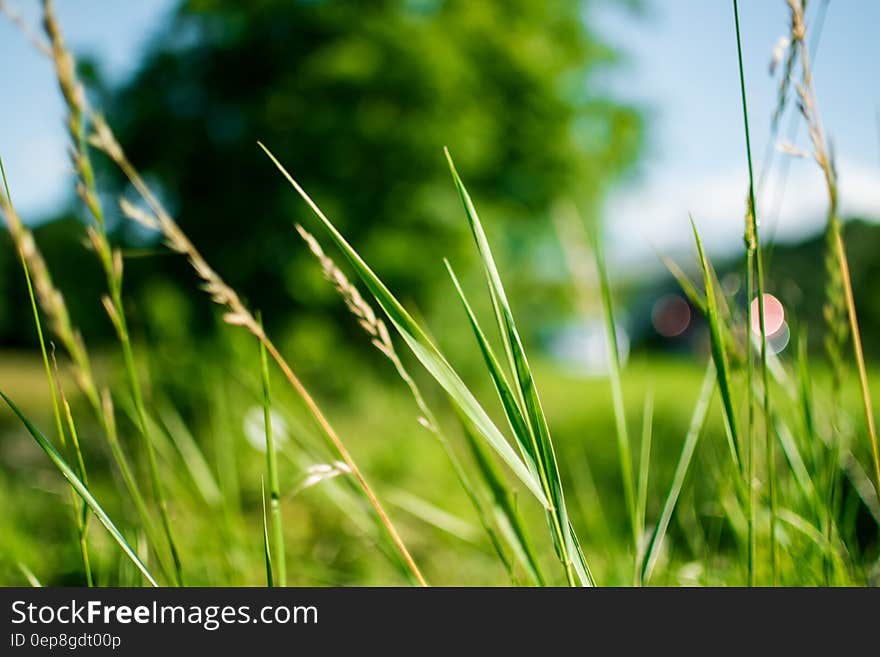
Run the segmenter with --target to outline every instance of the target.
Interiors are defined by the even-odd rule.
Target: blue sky
[[[602,81],[619,96],[636,102],[648,111],[648,145],[637,174],[621,183],[608,200],[605,216],[616,260],[639,260],[654,247],[667,252],[691,247],[687,212],[691,212],[714,252],[740,251],[747,178],[732,0],[653,0],[641,18],[608,6],[593,14],[599,33],[620,46],[629,55],[623,66]],[[836,154],[843,212],[880,219],[880,135],[878,131],[880,41],[875,36],[880,20],[880,3],[875,0],[831,0],[827,10],[813,69],[819,108]],[[758,170],[770,137],[770,119],[776,103],[777,81],[768,74],[773,48],[788,27],[788,9],[784,0],[740,0],[740,11],[753,155]],[[780,183],[779,164],[786,156],[777,155],[758,205],[764,233],[773,232],[773,218],[778,215],[777,237],[792,240],[821,228],[827,204],[820,171],[812,161],[792,159],[780,213],[774,212]],[[810,0],[809,29],[824,0]],[[806,130],[799,129],[796,144],[807,149]],[[788,133],[789,117],[781,122],[781,134]]]
[[[618,68],[597,78],[597,84],[645,109],[649,124],[646,154],[637,171],[617,186],[604,207],[612,257],[617,263],[644,262],[654,248],[671,253],[691,246],[687,212],[692,212],[711,249],[717,253],[741,250],[742,219],[747,180],[731,0],[646,0],[646,10],[638,16],[608,1],[590,9],[587,19],[627,56]],[[839,170],[842,211],[880,218],[880,135],[878,129],[880,41],[875,34],[880,21],[880,3],[876,0],[831,0],[814,69],[819,104],[827,132],[832,136]],[[16,203],[25,218],[36,219],[58,208],[70,192],[61,104],[49,66],[6,20],[0,20],[0,62],[5,101],[0,118],[0,150],[12,179]],[[161,28],[175,0],[63,0],[56,5],[74,51],[96,55],[111,80],[121,80],[134,69],[152,34]],[[740,0],[744,55],[754,154],[758,169],[769,137],[769,119],[776,101],[776,81],[767,74],[772,49],[788,27],[785,0]],[[790,240],[820,228],[825,204],[821,176],[812,161],[793,160],[779,217],[778,236]],[[758,211],[769,232],[782,155],[777,155]],[[37,0],[7,0],[24,18],[35,25]],[[811,0],[811,15],[825,0]],[[803,129],[797,143],[806,147]]]
[[[0,152],[12,185],[13,196],[20,214],[29,221],[43,217],[59,208],[72,192],[66,148],[67,141],[63,125],[63,106],[49,61],[39,54],[4,16],[0,16],[0,76],[2,80],[4,101],[0,113]],[[122,80],[134,70],[152,34],[161,27],[166,16],[177,3],[173,0],[59,0],[55,6],[69,44],[76,53],[94,55],[111,81]],[[6,5],[39,30],[39,0],[6,0]]]

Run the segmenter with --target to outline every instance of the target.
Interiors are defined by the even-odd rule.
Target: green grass
[[[77,475],[51,443],[33,424],[22,412],[6,394],[0,391],[0,396],[18,417],[37,443],[80,497],[84,503],[107,529],[124,553],[138,569],[149,583],[154,586],[158,585],[156,580],[126,540],[123,535],[91,493],[88,487]],[[85,572],[90,573],[90,569]]]
[[[278,474],[276,447],[272,427],[272,411],[269,372],[265,346],[259,342],[260,354],[260,368],[263,397],[263,415],[265,434],[266,463],[267,477],[269,484],[270,511],[272,520],[271,524],[276,560],[274,569],[270,567],[272,562],[267,550],[267,575],[269,580],[274,582],[273,569],[277,574],[278,586],[287,586],[286,562],[286,553],[284,545],[284,537],[283,516],[281,510],[281,495]]]
[[[587,378],[548,358],[534,337],[524,332],[517,297],[508,293],[503,262],[492,249],[503,226],[485,224],[447,151],[451,182],[463,205],[453,219],[473,237],[478,276],[459,276],[448,260],[449,298],[426,317],[413,310],[419,299],[402,300],[267,148],[259,146],[307,206],[346,265],[340,268],[308,231],[296,227],[322,272],[374,348],[354,357],[348,344],[331,344],[312,356],[320,367],[292,370],[300,355],[293,341],[269,339],[261,320],[206,262],[134,168],[103,119],[84,104],[49,3],[46,23],[67,108],[78,188],[93,225],[86,229],[106,277],[105,309],[116,331],[117,345],[89,352],[4,186],[0,203],[21,257],[40,353],[0,359],[0,390],[10,412],[0,414],[0,497],[18,501],[0,514],[0,579],[3,583],[117,585],[375,585],[402,584],[571,585],[859,585],[877,583],[880,548],[877,454],[868,371],[861,348],[842,240],[829,240],[830,288],[842,290],[843,302],[829,310],[829,359],[807,353],[805,337],[781,355],[770,354],[759,304],[760,344],[751,344],[751,299],[765,290],[753,175],[738,6],[733,2],[749,184],[745,215],[746,304],[721,287],[693,220],[699,284],[679,264],[665,260],[686,295],[705,318],[705,343],[695,356],[675,358],[636,351],[627,363],[617,349],[618,295],[594,227],[587,228],[597,280],[572,280],[585,308],[601,313],[609,359],[607,376]],[[123,215],[161,230],[172,251],[185,256],[223,314],[214,337],[179,345],[157,345],[136,325],[122,285],[124,258],[109,242],[88,143],[120,167],[150,211],[123,204]],[[828,176],[833,237],[836,182],[821,134],[812,130],[818,158]],[[805,118],[816,128],[809,73],[803,53]],[[858,377],[846,382],[845,342],[850,339]],[[279,225],[279,238],[298,243],[289,226]],[[630,427],[642,428],[635,461]],[[68,356],[55,366],[54,339]],[[47,438],[40,426],[54,425],[57,439]],[[799,3],[790,5],[797,26]],[[584,263],[570,261],[575,275]]]

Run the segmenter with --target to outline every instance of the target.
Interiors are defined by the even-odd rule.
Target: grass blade
[[[492,349],[465,295],[450,263],[444,260],[447,269],[467,316],[496,389],[501,400],[504,411],[527,466],[535,477],[539,477],[536,463],[538,456],[535,451],[532,443],[529,439],[529,429],[516,398]]]
[[[719,317],[718,306],[713,279],[698,231],[692,217],[691,223],[704,279],[706,300],[707,318],[709,323],[712,353],[724,410],[724,415],[727,427],[728,444],[733,462],[738,470],[743,474],[743,466],[740,451],[739,433],[732,393],[731,377]]]
[[[263,544],[267,583],[267,587],[271,588],[274,587],[274,579],[268,529],[268,521],[265,497],[265,488],[264,481],[261,477],[262,528],[263,530]]]
[[[431,375],[444,389],[452,400],[472,421],[482,437],[488,442],[501,458],[544,506],[549,508],[550,502],[540,484],[530,472],[465,384],[426,334],[388,289],[277,159],[263,144],[259,144],[273,163],[310,207],[327,230],[329,235],[346,257],[386,315],[417,358]]]
[[[223,495],[206,458],[204,453],[190,430],[176,409],[166,401],[156,402],[156,415],[161,424],[161,429],[168,437],[176,448],[190,476],[195,487],[204,501],[214,509],[222,505]]]
[[[635,580],[637,585],[641,580],[641,570],[644,554],[643,542],[645,534],[645,525],[652,441],[653,435],[653,390],[646,395],[643,415],[642,436],[640,450],[637,496],[636,508],[639,537],[637,545],[636,572]]]
[[[475,525],[441,508],[425,499],[405,490],[397,489],[389,492],[387,496],[391,503],[420,521],[464,542],[474,545],[478,544],[479,531]]]
[[[452,176],[462,201],[480,255],[499,329],[511,362],[511,367],[517,381],[522,414],[528,419],[528,437],[538,470],[538,476],[546,496],[551,502],[549,517],[555,549],[565,568],[569,582],[573,583],[572,568],[583,585],[592,584],[585,558],[573,533],[566,508],[562,484],[555,452],[547,422],[528,361],[492,252],[473,203],[457,171],[447,148],[445,152]],[[520,440],[525,442],[526,436],[520,436]]]
[[[767,337],[765,328],[763,259],[759,236],[751,146],[738,7],[738,0],[733,0],[739,73],[749,184],[749,192],[746,219],[745,239],[747,247],[747,336],[752,329],[751,314],[755,280],[757,284],[758,314],[759,323],[761,370],[763,389],[763,412],[765,420],[765,442],[770,508],[770,554],[771,580],[774,585],[778,584],[776,536],[776,501],[775,444],[771,436],[770,423],[769,380],[767,360]],[[747,339],[748,415],[749,419],[747,435],[749,454],[748,466],[750,474],[748,478],[752,526],[754,522],[756,487],[751,483],[754,479],[754,453],[755,449],[753,412],[754,404],[751,391],[754,371],[751,340]],[[754,527],[750,526],[752,537],[750,541],[750,583],[755,585],[755,570],[753,566],[755,548]]]
[[[19,562],[17,566],[27,580],[29,585],[33,588],[42,588],[43,586],[39,580],[29,568],[23,563]]]
[[[87,534],[89,514],[88,507],[84,502],[78,510],[79,504],[75,503],[74,508],[77,515],[78,538],[80,551],[82,558],[88,587],[94,586],[94,582],[87,543]],[[67,401],[59,384],[59,389],[65,413],[68,430],[70,434],[72,445],[76,458],[77,472],[84,485],[88,487],[88,479],[84,461],[79,443],[78,434],[68,401]],[[73,488],[71,493],[76,503],[76,497]]]
[[[466,441],[481,474],[489,489],[492,498],[494,514],[501,533],[532,582],[540,586],[546,586],[545,580],[525,526],[516,505],[515,497],[510,491],[497,467],[488,454],[484,445],[466,417],[460,416]]]
[[[607,347],[608,345],[609,379],[611,388],[619,459],[625,499],[629,515],[634,551],[638,561],[639,527],[630,443],[625,414],[620,369],[620,358],[611,292],[611,287],[598,234],[593,234],[593,251],[599,278]]]
[[[53,412],[59,443],[63,450],[66,446],[66,438],[59,405],[59,392],[63,400],[63,395],[57,374],[57,363],[54,371],[50,364],[39,311],[30,271],[24,252],[18,249],[25,280],[42,359],[50,391]],[[79,544],[87,585],[92,587],[93,579],[86,539],[87,508],[82,506],[82,513],[78,511],[75,491],[71,488],[70,493],[74,509]],[[0,174],[8,205],[12,208],[12,198],[2,158],[0,158]],[[75,434],[74,441],[81,474],[85,471]],[[68,407],[67,411],[70,429],[74,431]],[[53,351],[52,359],[54,364],[55,360]]]
[[[694,284],[677,263],[667,256],[661,255],[659,257],[661,261],[675,279],[690,302],[694,306],[703,314],[707,314],[705,299]]]
[[[641,582],[644,586],[649,582],[659,556],[661,547],[691,463],[701,433],[707,417],[711,398],[714,388],[715,368],[711,362],[707,368],[702,385],[691,419],[676,469],[657,525],[652,536],[641,570]]]
[[[87,228],[87,234],[96,255],[105,273],[108,295],[101,299],[118,336],[131,394],[138,414],[138,425],[147,457],[148,470],[162,525],[174,566],[175,582],[184,586],[183,570],[171,523],[167,501],[157,464],[153,443],[147,428],[147,415],[122,296],[123,276],[123,260],[121,252],[110,244],[87,139],[88,109],[85,92],[72,56],[65,44],[64,37],[51,0],[42,2],[42,24],[52,48],[52,60],[66,110],[66,126],[71,143],[70,156],[75,173],[77,194],[96,224]]]
[[[270,507],[273,537],[279,586],[283,587],[287,586],[286,565],[286,553],[284,543],[283,521],[280,504],[280,490],[277,465],[276,450],[272,428],[270,392],[270,384],[267,355],[264,344],[259,341],[262,390],[262,396],[266,443],[266,460],[270,499]],[[261,319],[258,313],[257,320],[262,327]]]
[[[371,339],[371,344],[393,365],[396,372],[407,388],[420,413],[419,424],[432,434],[442,446],[461,485],[472,504],[481,524],[497,554],[507,570],[512,582],[517,583],[516,573],[502,546],[501,540],[480,496],[463,467],[451,442],[445,434],[417,384],[400,359],[384,322],[362,296],[357,288],[329,256],[324,251],[317,239],[297,223],[296,229],[319,263],[325,278],[330,281],[343,300],[350,313],[358,320],[358,324]]]
[[[38,430],[4,392],[0,391],[0,395],[11,409],[18,417],[32,436],[57,468],[99,520],[107,529],[123,551],[151,585],[158,586],[157,582],[104,510],[91,493],[46,437]]]

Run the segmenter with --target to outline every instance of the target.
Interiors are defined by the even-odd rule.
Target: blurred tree
[[[547,213],[557,199],[574,199],[590,213],[607,184],[636,159],[642,126],[637,112],[592,92],[590,73],[614,60],[613,52],[597,40],[584,19],[589,3],[570,0],[483,2],[460,0],[366,0],[338,2],[315,0],[185,0],[168,26],[154,41],[138,73],[121,89],[101,92],[110,117],[132,160],[156,182],[173,212],[209,261],[257,307],[280,310],[307,301],[314,307],[333,294],[317,281],[316,267],[306,257],[291,224],[296,219],[315,229],[307,210],[255,145],[261,139],[273,150],[396,292],[428,305],[438,289],[449,292],[440,257],[472,258],[469,233],[441,151],[448,145],[501,249],[523,264],[535,252],[528,246],[552,229]],[[182,273],[185,264],[170,257],[150,261],[149,266]]]

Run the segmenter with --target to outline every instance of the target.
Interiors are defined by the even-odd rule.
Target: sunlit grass
[[[297,368],[299,354],[269,337],[257,312],[208,264],[126,155],[107,122],[88,105],[48,2],[45,23],[65,103],[77,188],[91,223],[87,235],[104,271],[107,289],[103,302],[117,339],[94,354],[87,349],[29,231],[15,213],[8,186],[0,192],[0,204],[22,262],[41,358],[0,359],[0,388],[12,414],[0,416],[3,462],[0,495],[23,500],[0,515],[0,575],[11,582],[113,584],[313,584],[672,585],[849,585],[876,582],[880,509],[876,485],[880,478],[868,372],[860,340],[836,204],[836,175],[816,109],[803,33],[802,4],[791,0],[793,43],[787,76],[800,56],[804,85],[796,87],[829,195],[826,361],[807,353],[805,337],[780,356],[768,350],[763,304],[758,304],[758,340],[752,337],[752,299],[765,293],[737,2],[733,2],[749,184],[745,212],[745,303],[722,287],[693,220],[696,268],[663,259],[693,307],[705,317],[694,359],[635,352],[628,362],[618,350],[619,301],[595,225],[565,227],[563,241],[586,231],[590,248],[564,248],[585,313],[592,304],[603,320],[608,371],[590,379],[549,358],[518,322],[517,300],[505,289],[506,273],[492,249],[503,226],[485,223],[447,151],[452,186],[463,204],[452,221],[471,234],[483,290],[446,260],[449,294],[442,321],[472,339],[452,346],[416,308],[419,300],[398,297],[372,265],[265,145],[260,147],[314,215],[320,238],[342,255],[340,267],[306,228],[295,225],[320,270],[372,345],[376,368],[348,368],[332,353],[318,374]],[[176,374],[155,343],[135,332],[123,284],[124,258],[105,231],[101,192],[92,170],[91,155],[100,152],[122,171],[144,204],[122,201],[123,216],[163,235],[171,252],[185,258],[222,315],[216,337],[187,346],[186,404],[151,380]],[[278,238],[298,245],[292,217],[279,221]],[[596,271],[596,281],[579,280],[581,257]],[[845,382],[851,346],[857,377]],[[54,425],[57,439],[46,438],[43,425]],[[92,516],[108,530],[89,529]],[[92,355],[108,365],[92,370]]]

